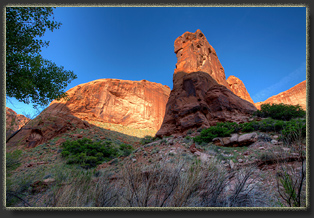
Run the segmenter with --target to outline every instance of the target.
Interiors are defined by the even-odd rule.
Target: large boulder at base
[[[68,100],[53,101],[49,107],[56,111],[61,111],[65,108],[69,109],[74,116],[86,121],[94,121],[118,124],[134,128],[141,129],[147,128],[157,131],[161,126],[165,112],[165,108],[170,94],[170,88],[164,85],[144,80],[138,81],[134,81],[114,79],[100,79],[94,81],[79,85],[66,92],[68,95]]]
[[[259,109],[260,109],[262,104],[267,104],[265,103],[274,104],[279,104],[281,103],[291,105],[295,105],[299,104],[305,111],[306,109],[306,80],[302,82],[291,88],[286,91],[282,92],[277,95],[273,96],[269,98],[263,102],[259,102],[255,103],[255,106]]]
[[[238,123],[247,122],[251,116],[252,112],[256,110],[255,106],[247,101],[240,98],[224,86],[217,83],[209,74],[202,72],[187,73],[183,72],[174,73],[174,86],[169,98],[166,108],[166,112],[163,123],[156,136],[160,137],[174,134],[183,135],[186,130],[200,127],[205,128],[214,125],[218,122],[236,122]]]
[[[233,147],[237,147],[248,146],[252,144],[258,140],[258,138],[257,133],[253,132],[254,133],[250,133],[244,134],[239,136],[238,134],[232,134],[231,137],[219,137],[215,138],[212,140],[213,142],[216,146]]]
[[[24,116],[25,115],[18,114],[10,108],[6,107],[6,137],[8,137],[25,125],[30,119]]]
[[[247,90],[244,84],[240,79],[232,75],[228,77],[227,81],[231,90],[232,90],[234,94],[235,94],[241,98],[248,101],[253,104],[255,104],[254,103]]]

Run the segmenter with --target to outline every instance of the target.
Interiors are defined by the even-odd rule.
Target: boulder
[[[257,138],[257,133],[255,132],[251,133],[244,134],[239,136],[238,141],[239,146],[247,146],[257,141],[258,137]]]
[[[218,137],[213,139],[212,142],[217,146],[232,147],[244,146],[248,146],[257,141],[257,133],[253,132],[255,133],[250,133],[244,134],[239,136],[238,134],[232,134],[232,136],[230,137]]]

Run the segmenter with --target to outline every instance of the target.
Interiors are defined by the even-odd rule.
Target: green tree
[[[55,99],[60,99],[66,96],[64,90],[68,84],[78,77],[71,71],[66,71],[63,66],[59,67],[54,63],[43,58],[40,54],[42,47],[49,47],[49,41],[44,41],[39,38],[43,36],[47,29],[51,31],[60,27],[62,23],[54,21],[52,17],[54,8],[48,7],[7,7],[6,10],[6,91],[7,97],[13,97],[22,102],[28,104],[32,102],[36,108],[37,104],[41,106],[47,105],[51,101]]]

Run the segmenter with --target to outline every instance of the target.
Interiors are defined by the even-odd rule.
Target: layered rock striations
[[[49,107],[57,111],[63,111],[63,107],[69,109],[74,116],[87,121],[95,121],[119,124],[135,128],[147,128],[157,131],[161,126],[165,112],[165,107],[169,97],[170,92],[170,88],[164,85],[144,80],[138,81],[133,81],[113,79],[101,79],[79,85],[67,91],[69,100],[53,101]]]
[[[231,91],[238,96],[243,99],[248,101],[253,104],[255,104],[254,103],[247,90],[244,84],[240,79],[232,75],[228,77],[227,82],[229,85]]]
[[[59,101],[55,100],[38,116],[30,122],[19,132],[7,142],[7,146],[22,145],[31,148],[43,143],[63,133],[77,129],[87,129],[91,127],[88,121],[106,122],[124,125],[135,128],[151,129],[156,131],[160,128],[165,112],[165,108],[170,92],[170,88],[156,83],[145,81],[130,81],[114,79],[102,79],[79,85],[67,91],[67,99],[63,99]]]
[[[18,114],[10,108],[6,107],[6,137],[8,137],[15,132],[25,125],[30,119],[24,116],[25,115]]]
[[[299,104],[305,111],[306,109],[306,80],[302,82],[293,87],[286,91],[282,92],[277,95],[273,96],[269,98],[263,102],[259,102],[255,103],[255,106],[259,109],[260,109],[262,104],[268,103],[273,104],[271,103],[277,104],[282,103],[291,105],[295,105]]]
[[[225,74],[214,49],[210,46],[205,37],[199,29],[194,33],[186,33],[179,37],[175,42],[175,51],[178,61],[173,77],[173,87],[166,108],[165,116],[161,127],[156,136],[160,137],[169,135],[184,134],[185,131],[192,128],[207,127],[214,125],[218,122],[223,122],[228,121],[241,123],[248,120],[252,112],[256,110],[255,106],[249,102],[240,98],[231,91],[230,87],[225,78]]]

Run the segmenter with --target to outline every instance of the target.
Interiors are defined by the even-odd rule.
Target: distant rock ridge
[[[8,137],[16,131],[18,130],[26,124],[30,119],[24,116],[25,115],[18,114],[13,110],[7,107],[6,108],[6,137]]]
[[[295,105],[299,104],[305,111],[306,109],[306,80],[302,82],[287,90],[269,98],[263,102],[259,102],[255,103],[256,108],[260,109],[262,104],[268,103],[272,104],[273,103],[277,104],[282,103],[291,105]]]
[[[228,77],[227,81],[229,85],[231,91],[238,96],[243,99],[248,101],[253,104],[255,104],[254,103],[245,86],[243,82],[238,78],[232,75]]]

